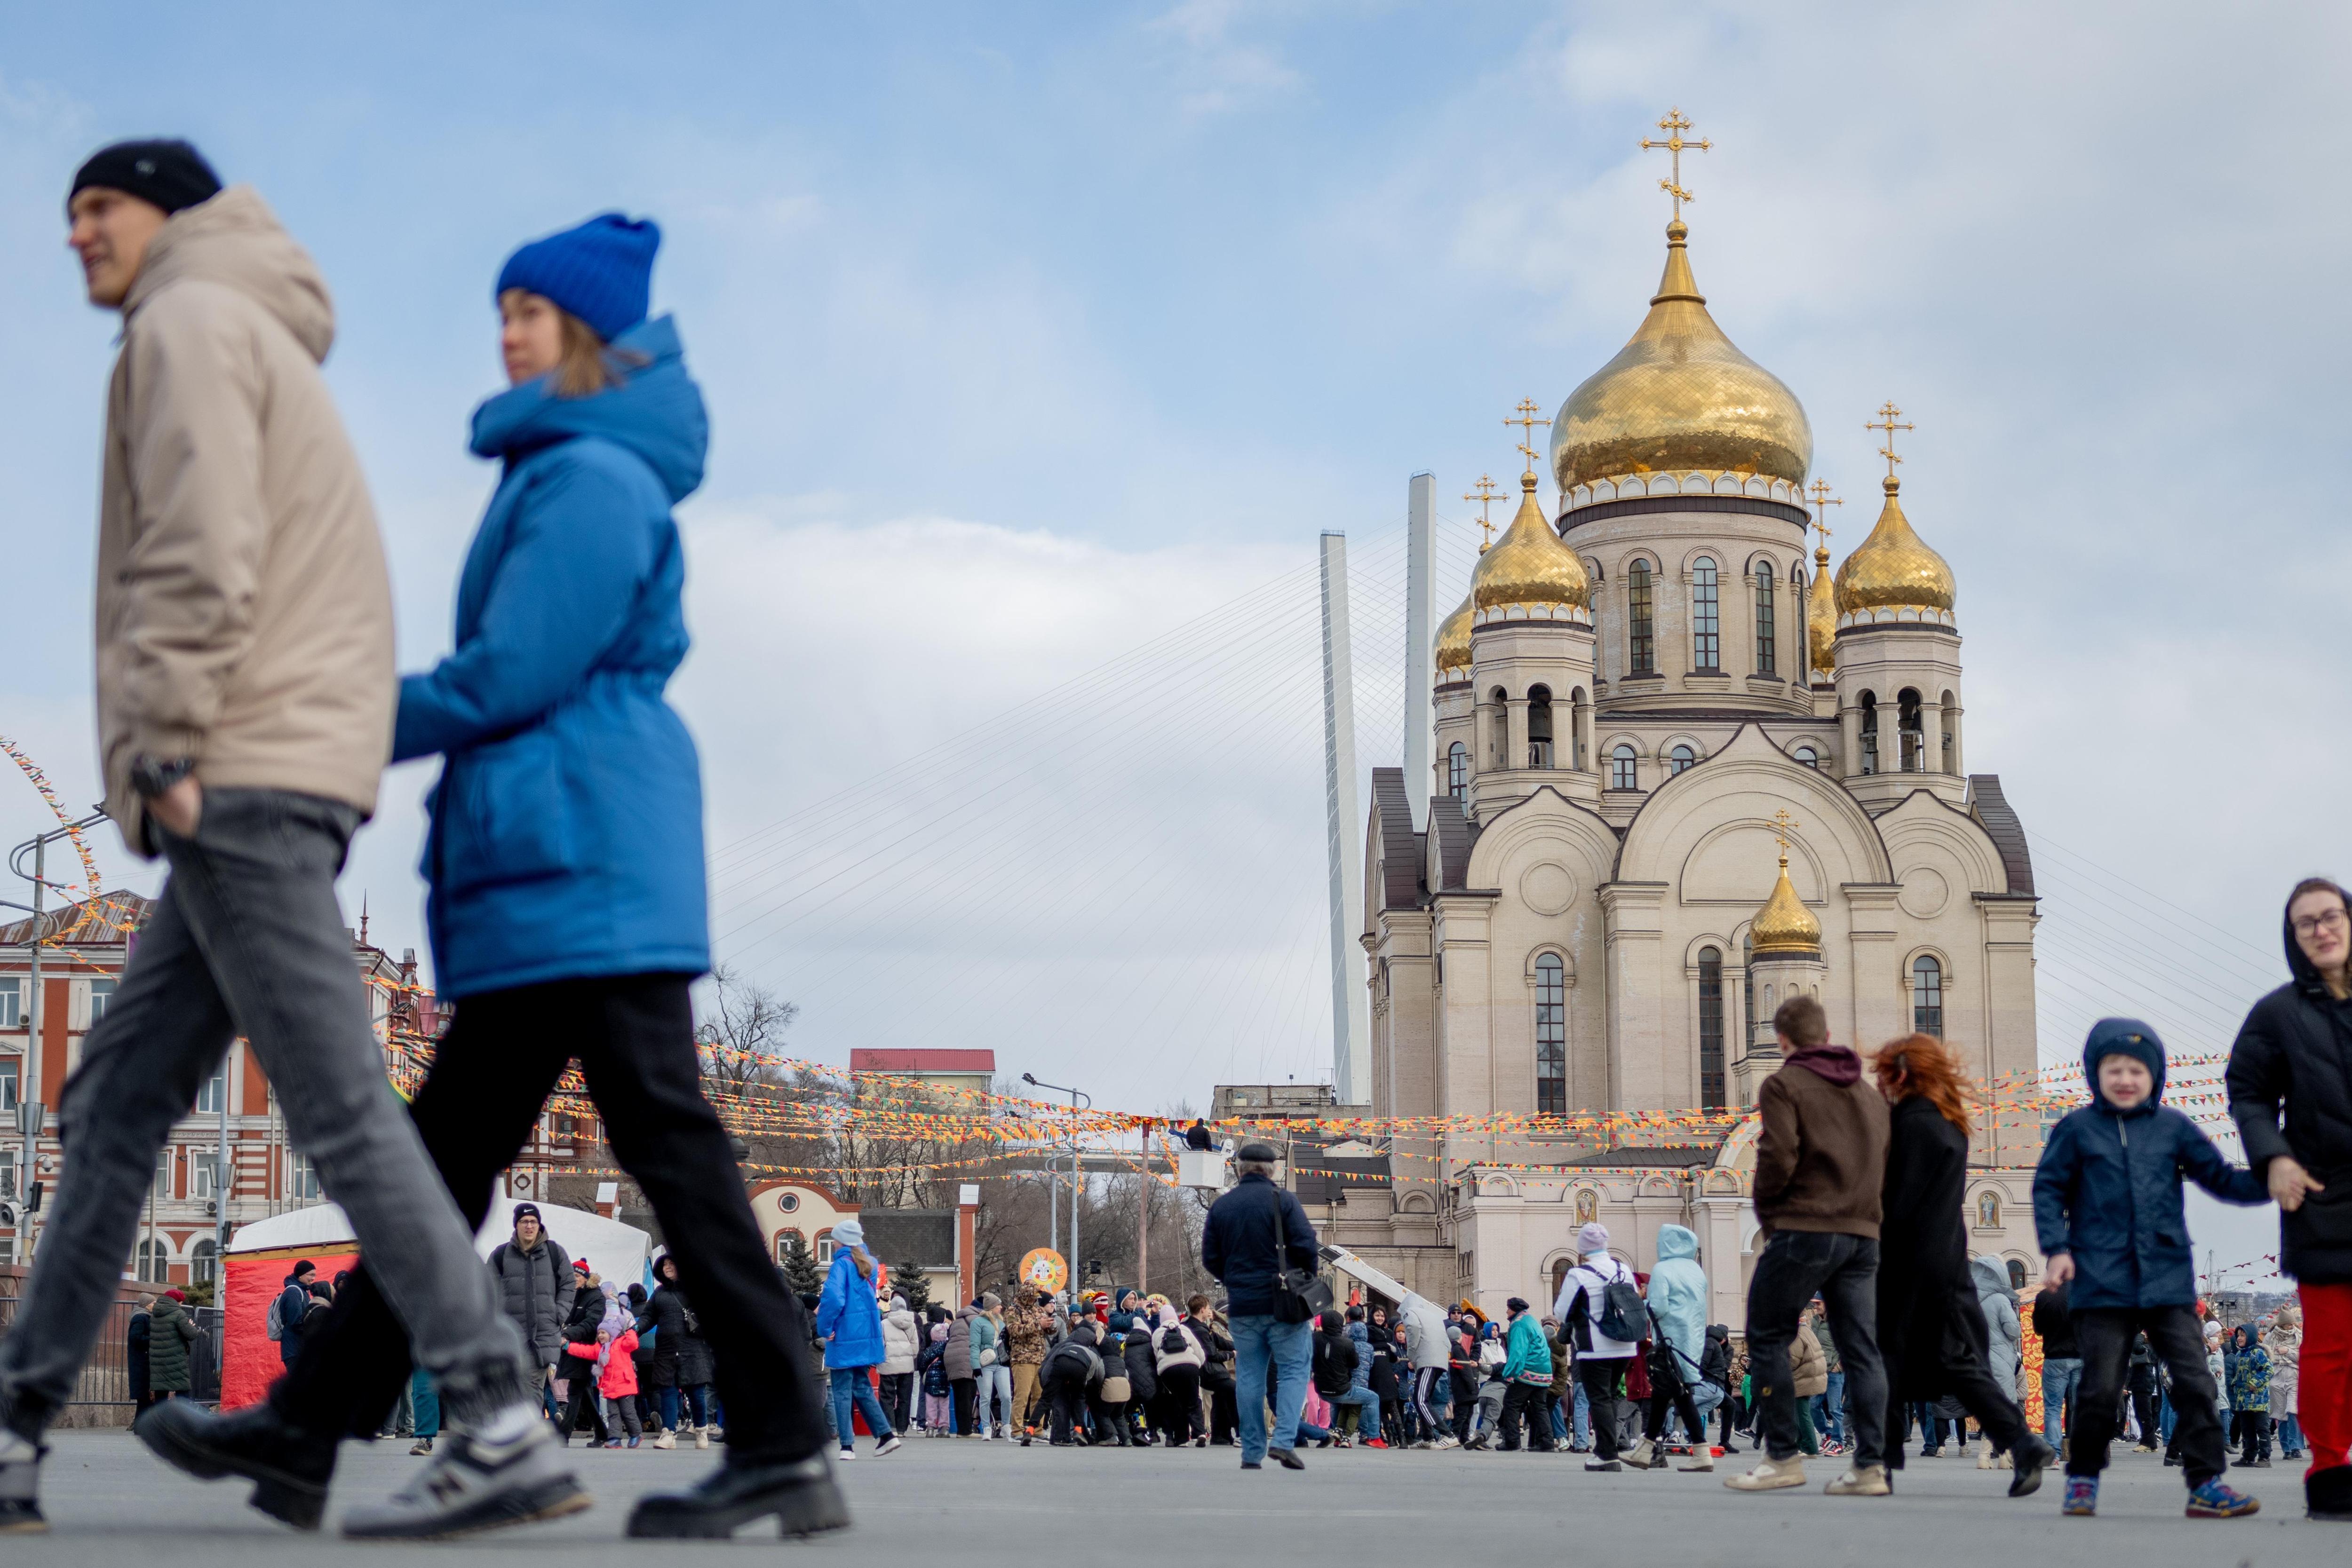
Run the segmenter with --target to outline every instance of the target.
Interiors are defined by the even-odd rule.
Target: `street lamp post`
[[[1071,1138],[1073,1177],[1071,1207],[1069,1274],[1072,1304],[1077,1301],[1082,1273],[1078,1203],[1083,1176],[1082,1159],[1076,1132],[1073,1128]],[[1071,1095],[1074,1118],[1079,1108],[1078,1102],[1083,1098],[1090,1109],[1091,1097],[1076,1089],[1044,1082],[1024,1072],[1023,1082],[1032,1086]]]
[[[41,930],[45,891],[52,885],[46,877],[46,846],[50,842],[68,838],[105,819],[103,810],[94,810],[89,816],[20,844],[10,853],[11,873],[31,883],[33,903],[28,906],[0,899],[8,907],[24,910],[31,915],[26,1044],[19,1081],[19,1127],[23,1134],[16,1228],[18,1264],[28,1264],[34,1228],[28,1204],[33,1183],[37,1174],[37,1145],[42,1120],[40,1095],[40,1036],[42,1017]],[[22,863],[28,852],[34,863],[28,873]]]

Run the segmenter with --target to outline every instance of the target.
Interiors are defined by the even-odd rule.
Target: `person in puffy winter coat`
[[[1009,1438],[1011,1424],[1014,1418],[1013,1388],[1000,1296],[985,1291],[980,1299],[978,1314],[971,1322],[971,1353],[974,1375],[974,1427],[981,1440]]]
[[[1149,1444],[1156,1429],[1149,1415],[1159,1396],[1156,1354],[1153,1343],[1153,1322],[1149,1305],[1139,1304],[1136,1310],[1130,1311],[1129,1327],[1118,1340],[1125,1375],[1129,1381],[1129,1397],[1118,1416],[1121,1427],[1135,1443]]]
[[[194,1322],[184,1307],[185,1293],[174,1286],[155,1301],[150,1311],[149,1391],[157,1400],[185,1396],[192,1387],[189,1346],[198,1335]]]
[[[883,1401],[895,1430],[905,1431],[912,1426],[916,1360],[922,1344],[916,1319],[903,1296],[893,1295],[889,1311],[881,1318],[885,1354],[880,1370],[883,1382]]]
[[[1052,1412],[1051,1447],[1076,1447],[1090,1403],[1095,1399],[1106,1375],[1097,1326],[1090,1317],[1074,1320],[1068,1333],[1049,1351],[1040,1371]]]
[[[2017,1403],[2018,1375],[2021,1368],[2022,1330],[2015,1292],[2009,1281],[2006,1267],[2001,1260],[1976,1255],[1970,1259],[1970,1270],[1988,1332],[1987,1370],[2006,1396]],[[1996,1468],[1990,1437],[1987,1436],[1979,1448],[1978,1469]]]
[[[1150,1414],[1170,1448],[1190,1442],[1203,1448],[1208,1442],[1201,1411],[1202,1377],[1207,1354],[1192,1326],[1181,1318],[1172,1303],[1160,1303],[1150,1332],[1157,1396]]]
[[[834,1228],[835,1254],[821,1298],[815,1324],[824,1342],[837,1438],[843,1458],[855,1458],[853,1413],[863,1417],[877,1443],[877,1458],[894,1452],[901,1444],[873,1390],[869,1375],[883,1361],[885,1351],[877,1291],[879,1266],[865,1246],[861,1221],[841,1220]]]
[[[2298,1409],[2301,1352],[2303,1340],[2301,1312],[2292,1304],[2280,1308],[2269,1334],[2271,1363],[2271,1412],[2277,1428],[2282,1457],[2293,1459],[2303,1457],[2305,1445],[2299,1423]]]

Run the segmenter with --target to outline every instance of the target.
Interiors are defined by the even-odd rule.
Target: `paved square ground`
[[[685,1485],[718,1457],[688,1450],[573,1451],[598,1506],[570,1520],[425,1552],[449,1563],[534,1561],[572,1568],[640,1567],[648,1558],[784,1552],[814,1562],[1013,1565],[1106,1559],[1192,1564],[1343,1562],[1459,1568],[1489,1562],[1702,1564],[1706,1568],[1964,1563],[1974,1568],[2071,1564],[2091,1557],[2114,1567],[2341,1564],[2352,1552],[2352,1526],[2319,1526],[2303,1519],[2298,1465],[2232,1473],[2232,1481],[2265,1500],[2264,1514],[2232,1522],[2184,1521],[2179,1474],[2147,1456],[2119,1455],[2095,1521],[2060,1519],[2056,1477],[2028,1500],[2006,1499],[2007,1472],[1978,1472],[1970,1459],[1912,1460],[1891,1500],[1828,1500],[1818,1490],[1833,1469],[1817,1463],[1811,1490],[1752,1497],[1727,1491],[1717,1476],[1656,1472],[1586,1475],[1577,1456],[1307,1450],[1306,1472],[1240,1472],[1234,1449],[1065,1449],[917,1437],[888,1459],[865,1455],[841,1471],[858,1522],[845,1534],[783,1549],[772,1532],[747,1531],[730,1545],[626,1542],[619,1535],[630,1500],[644,1490]],[[327,1534],[298,1535],[246,1507],[242,1483],[195,1483],[163,1467],[126,1434],[58,1433],[46,1475],[53,1534],[0,1542],[6,1568],[169,1563],[174,1568],[295,1568],[324,1559],[383,1562],[394,1548],[346,1544],[331,1532],[342,1506],[389,1492],[425,1461],[406,1458],[407,1443],[346,1444]]]

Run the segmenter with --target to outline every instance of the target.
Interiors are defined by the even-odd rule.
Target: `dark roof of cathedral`
[[[1432,798],[1430,811],[1431,831],[1435,834],[1440,876],[1439,885],[1432,892],[1454,892],[1466,890],[1467,863],[1475,834],[1460,797],[1444,793]]]
[[[1714,1146],[1626,1146],[1561,1162],[1563,1166],[1653,1166],[1664,1168],[1684,1168],[1714,1164],[1718,1152]]]
[[[1969,775],[1973,810],[2000,855],[2008,881],[2008,892],[2012,894],[2034,894],[2035,885],[2027,837],[2019,819],[2006,800],[1998,775]]]
[[[1414,908],[1421,904],[1421,864],[1414,852],[1419,839],[1413,828],[1412,809],[1402,768],[1378,767],[1370,771],[1374,810],[1381,823],[1382,853],[1378,866],[1383,880],[1380,907],[1384,909]]]

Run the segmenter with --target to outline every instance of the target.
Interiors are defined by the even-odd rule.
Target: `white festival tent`
[[[589,1211],[550,1204],[539,1207],[547,1231],[572,1260],[586,1259],[599,1277],[622,1283],[643,1282],[651,1290],[652,1239],[644,1230]],[[338,1205],[323,1202],[242,1226],[229,1243],[229,1255],[298,1248],[325,1253],[355,1249],[356,1242],[348,1219]],[[511,1237],[512,1200],[495,1197],[482,1228],[476,1238],[476,1251],[485,1259],[497,1245]]]

